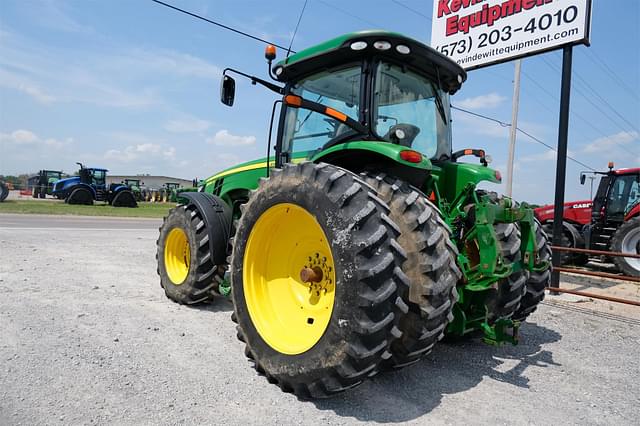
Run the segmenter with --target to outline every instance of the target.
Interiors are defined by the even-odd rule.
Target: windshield
[[[93,170],[93,183],[97,184],[98,185],[102,185],[105,183],[106,173],[104,170]]]
[[[360,98],[361,68],[359,64],[327,71],[316,74],[300,81],[291,88],[291,92],[305,99],[322,104],[343,113],[357,121],[359,116],[360,108],[359,102]],[[287,108],[283,138],[284,150],[290,152],[315,151],[352,132],[351,128],[335,119],[323,114],[300,108]]]
[[[607,214],[610,219],[616,217],[620,220],[622,220],[625,214],[637,203],[640,196],[640,186],[637,175],[618,176],[617,177],[608,195],[608,201]]]
[[[448,95],[440,90],[428,79],[403,67],[391,63],[381,62],[377,68],[375,83],[374,104],[374,130],[379,137],[390,142],[410,147],[428,157],[438,159],[442,156],[450,154],[451,147],[450,131],[448,126],[449,102]]]

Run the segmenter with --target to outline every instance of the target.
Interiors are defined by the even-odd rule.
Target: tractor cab
[[[141,184],[141,181],[137,179],[124,179],[123,184],[131,188],[140,188]]]
[[[228,68],[224,70],[221,91],[221,101],[228,106],[234,105],[235,81],[227,74],[234,73],[247,77],[281,95],[281,107],[275,142],[275,166],[307,160],[330,163],[359,173],[382,168],[413,185],[452,201],[469,181],[479,182],[484,180],[496,183],[501,181],[500,173],[486,168],[490,159],[482,149],[466,149],[453,153],[449,96],[459,90],[467,75],[460,66],[429,46],[397,33],[382,31],[362,31],[344,35],[296,53],[271,66],[276,51],[271,45],[266,52],[271,77],[283,86]],[[481,167],[458,167],[456,159],[466,155],[480,157]],[[428,182],[430,175],[447,175],[443,180]],[[268,164],[272,159],[269,146]]]
[[[108,170],[104,169],[96,168],[89,168],[85,167],[82,163],[77,163],[80,167],[78,174],[80,178],[80,182],[88,185],[92,185],[103,189],[106,185],[106,174]]]
[[[329,41],[319,46],[301,51],[276,64],[273,70],[277,79],[285,83],[284,102],[276,148],[278,164],[290,161],[293,153],[304,152],[310,160],[316,153],[353,142],[365,142],[369,144],[390,144],[419,153],[425,158],[435,160],[451,157],[451,132],[449,124],[449,93],[455,93],[466,78],[465,72],[452,61],[443,61],[441,55],[426,45],[395,33],[369,31],[349,34]],[[405,154],[410,161],[419,162],[420,156]]]
[[[613,170],[613,163],[610,163],[610,169],[606,172],[593,172],[593,173],[602,175],[596,194],[593,201],[592,214],[592,222],[594,226],[618,225],[625,221],[629,216],[634,216],[640,212],[640,168],[624,169]],[[584,183],[586,171],[581,174],[581,183]]]

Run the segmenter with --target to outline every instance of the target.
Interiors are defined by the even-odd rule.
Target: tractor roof
[[[640,173],[640,168],[625,168],[621,169],[618,169],[613,171],[614,174],[619,175],[638,174]]]
[[[451,93],[457,91],[466,79],[466,72],[456,63],[434,49],[418,41],[398,33],[378,30],[370,30],[346,34],[324,42],[294,54],[276,64],[274,70],[279,80],[285,82],[291,81],[312,73],[367,57],[376,56],[392,59],[411,66],[421,71],[436,82],[440,78],[443,89]],[[374,47],[375,42],[388,42],[386,49],[382,49]]]

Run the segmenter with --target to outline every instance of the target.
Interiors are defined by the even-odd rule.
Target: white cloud
[[[10,134],[4,134],[1,136],[3,141],[13,142],[19,144],[27,144],[35,142],[38,140],[37,136],[32,132],[28,130],[24,130],[20,129],[15,131]]]
[[[618,133],[597,139],[593,142],[584,146],[583,151],[586,153],[592,153],[605,151],[609,151],[617,145],[625,145],[638,140],[640,135],[637,131],[626,132],[626,130]]]
[[[255,144],[256,140],[256,136],[239,136],[231,134],[228,130],[224,129],[219,131],[211,138],[207,139],[207,143],[209,143],[220,146],[246,146]]]
[[[148,160],[156,160],[160,159],[167,160],[175,159],[176,151],[175,147],[153,143],[143,143],[141,144],[129,145],[122,149],[111,149],[105,152],[104,159],[122,163],[139,162],[148,162]]]
[[[169,148],[163,151],[162,154],[165,158],[170,159],[176,158],[175,157],[176,150],[175,147],[169,147]],[[184,160],[180,162],[182,163],[180,164],[186,164],[186,161]]]
[[[56,98],[44,92],[40,88],[33,86],[21,85],[17,88],[31,96],[37,101],[43,104],[48,104],[54,102]]]
[[[162,73],[192,77],[196,77],[215,80],[219,78],[222,72],[220,68],[212,64],[201,58],[192,55],[165,49],[160,49],[152,51],[138,49],[134,49],[128,52],[124,52],[116,57],[119,66],[123,64],[129,63],[136,67],[142,66],[147,69],[152,69]]]
[[[167,131],[174,133],[188,133],[192,132],[196,133],[206,131],[212,124],[208,121],[195,118],[185,118],[183,119],[171,120],[166,123],[164,127]]]
[[[490,121],[477,117],[471,116],[465,113],[458,111],[454,111],[455,115],[454,130],[456,132],[462,132],[477,135],[483,135],[495,138],[508,138],[510,126],[503,126],[496,122]]]
[[[498,93],[493,92],[488,94],[470,98],[463,99],[455,102],[455,105],[467,109],[475,109],[473,110],[495,108],[502,104],[507,98],[498,94]]]
[[[0,86],[20,91],[27,94],[40,103],[75,102],[120,108],[139,109],[157,106],[167,106],[161,95],[170,84],[179,85],[184,80],[196,78],[214,80],[221,74],[220,68],[202,58],[168,49],[147,49],[113,46],[99,42],[92,49],[52,47],[41,42],[25,38],[16,34],[3,32],[0,47]]]
[[[44,27],[66,32],[75,33],[81,33],[85,34],[93,32],[92,28],[82,24],[70,16],[67,10],[63,10],[67,6],[56,1],[50,0],[46,0],[39,3],[37,8],[28,7],[31,17],[34,20]]]
[[[63,141],[58,140],[54,138],[49,138],[43,139],[39,137],[32,131],[23,129],[13,131],[11,134],[0,133],[0,141],[4,142],[8,144],[21,146],[28,145],[42,145],[53,148],[61,148],[72,143],[74,139],[68,138]]]

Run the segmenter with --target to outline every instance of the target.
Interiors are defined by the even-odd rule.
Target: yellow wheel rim
[[[185,281],[189,273],[190,257],[190,251],[189,242],[187,236],[183,230],[179,228],[175,228],[170,231],[165,240],[164,253],[164,261],[165,269],[169,278],[174,285],[180,285]]]
[[[290,355],[300,354],[312,348],[322,337],[330,321],[335,298],[335,270],[331,249],[324,232],[314,217],[302,207],[293,204],[283,203],[271,207],[260,216],[250,233],[245,251],[243,263],[243,290],[250,317],[258,332],[265,342],[278,352]]]

